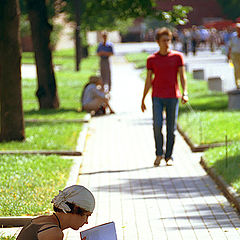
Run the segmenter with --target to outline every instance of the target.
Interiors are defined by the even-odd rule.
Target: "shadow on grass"
[[[65,125],[70,123],[65,121],[64,122],[64,118],[61,122],[61,120],[56,122],[56,121],[49,122],[49,121],[33,122],[25,122],[25,126],[29,128],[34,127],[44,127],[42,126],[51,127],[51,126],[56,127],[58,125],[59,127],[64,124]],[[73,122],[73,123],[77,124],[81,124],[78,122]]]
[[[59,114],[71,112],[78,112],[77,109],[73,108],[68,108],[70,109],[65,108],[61,108],[59,109],[51,109],[45,110],[47,109],[41,110],[34,110],[24,111],[24,115],[26,116],[37,115],[35,114],[42,115],[48,115],[57,114],[55,115]]]

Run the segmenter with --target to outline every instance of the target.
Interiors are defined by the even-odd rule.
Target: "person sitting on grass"
[[[84,87],[81,100],[82,102],[82,110],[89,112],[93,115],[101,115],[107,113],[105,112],[106,108],[108,108],[111,114],[115,112],[112,109],[109,104],[109,95],[105,93],[104,92],[103,87],[103,83],[101,77],[95,76],[91,76],[89,80],[89,83]]]
[[[16,240],[63,240],[64,237],[63,230],[69,228],[77,230],[84,225],[88,223],[88,218],[92,213],[95,207],[95,199],[92,193],[88,189],[83,186],[79,185],[73,185],[66,188],[62,191],[59,191],[59,194],[53,198],[52,202],[53,204],[54,213],[51,215],[40,216],[35,218],[31,220],[31,222],[23,227]]]

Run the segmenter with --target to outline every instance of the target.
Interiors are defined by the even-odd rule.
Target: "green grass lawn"
[[[37,79],[23,79],[22,83],[23,87],[23,104],[25,119],[34,118],[42,118],[42,113],[45,112],[44,117],[48,117],[46,114],[48,111],[52,117],[56,111],[56,118],[60,117],[61,119],[66,118],[70,119],[83,117],[83,115],[79,115],[78,109],[81,108],[80,101],[81,94],[84,86],[88,81],[89,77],[96,74],[98,67],[98,58],[95,56],[91,56],[81,61],[81,70],[78,72],[74,71],[75,65],[74,58],[74,54],[73,50],[62,50],[55,53],[53,60],[54,64],[59,64],[60,70],[56,71],[55,72],[57,86],[60,103],[60,110],[50,110],[38,111],[39,107],[37,99],[35,94],[37,87]],[[23,57],[22,62],[25,63],[30,62],[34,63],[33,53],[23,53]],[[61,117],[59,114],[60,111]]]
[[[0,240],[14,240],[17,238],[14,236],[8,236],[3,234],[1,235],[0,233]]]
[[[210,149],[204,153],[204,158],[207,165],[207,166],[214,169],[218,175],[221,175],[227,183],[231,185],[239,194],[240,192],[240,140],[239,142],[235,142],[235,143],[228,146],[227,150],[226,152],[226,147],[222,147]],[[227,151],[227,156],[226,154]]]
[[[72,160],[62,158],[54,155],[50,156],[30,155],[31,156],[13,155],[1,156],[0,165],[0,180],[1,184],[0,189],[0,216],[11,216],[34,215],[49,213],[52,209],[51,199],[57,194],[59,190],[64,188],[66,184],[72,164]]]
[[[69,123],[64,121],[62,122],[42,122],[26,123],[25,132],[26,137],[25,141],[21,142],[16,141],[8,142],[4,142],[0,143],[0,150],[70,150],[74,151],[76,149],[76,145],[79,134],[82,128],[82,123]]]
[[[127,60],[130,62],[132,62],[136,65],[134,66],[139,69],[140,68],[145,68],[146,64],[146,61],[147,57],[151,54],[143,52],[141,53],[135,53],[127,54],[125,55]]]
[[[195,144],[209,144],[223,142],[227,134],[229,141],[236,141],[240,140],[240,111],[232,111],[227,109],[228,101],[227,94],[218,92],[213,92],[208,90],[207,86],[207,82],[195,80],[188,73],[189,98],[190,108],[189,105],[180,105],[180,112],[178,122],[181,127]]]
[[[60,100],[60,109],[42,110],[39,111],[38,102],[35,95],[37,84],[37,79],[23,79],[22,83],[24,118],[27,120],[36,119],[42,122],[25,122],[25,131],[26,139],[22,142],[0,142],[0,150],[75,150],[78,137],[82,127],[82,123],[72,122],[67,122],[64,120],[84,119],[85,113],[78,111],[80,107],[80,98],[83,87],[88,81],[89,76],[95,75],[98,68],[98,60],[96,56],[92,56],[82,60],[80,72],[74,72],[74,55],[73,50],[63,50],[54,53],[54,63],[59,65],[60,70],[55,72],[59,98]],[[48,156],[34,155],[0,155],[0,216],[38,215],[50,212],[52,208],[51,200],[55,194],[57,194],[59,189],[63,189],[69,176],[70,169],[72,165],[72,160],[67,160],[55,155]],[[23,63],[34,63],[33,53],[23,53]],[[13,239],[1,235],[0,239]]]
[[[22,83],[24,118],[26,120],[34,119],[44,121],[39,123],[37,122],[25,122],[25,132],[26,138],[24,142],[7,142],[0,143],[0,150],[75,150],[77,139],[82,128],[82,123],[76,123],[64,122],[65,119],[69,120],[80,119],[84,118],[85,114],[84,112],[79,112],[80,107],[81,109],[80,99],[83,88],[91,75],[95,75],[98,68],[98,58],[95,56],[91,56],[81,61],[81,71],[78,72],[74,71],[75,66],[74,59],[74,51],[71,49],[54,52],[53,57],[54,64],[60,64],[60,70],[55,72],[59,98],[60,102],[60,109],[39,110],[38,102],[35,94],[37,87],[37,79],[23,79]],[[22,63],[30,62],[34,62],[33,53],[23,53]],[[53,120],[62,120],[62,122],[56,121]],[[54,122],[49,122],[50,120]]]

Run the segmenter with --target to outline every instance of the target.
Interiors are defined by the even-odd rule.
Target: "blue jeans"
[[[178,108],[179,104],[178,98],[163,98],[153,97],[152,101],[153,103],[153,126],[155,143],[156,151],[156,156],[160,156],[164,155],[163,150],[163,136],[162,132],[163,118],[163,111],[165,108],[166,112],[166,119],[167,135],[166,148],[165,159],[171,157],[172,155],[173,148],[175,139],[175,131],[177,127]]]

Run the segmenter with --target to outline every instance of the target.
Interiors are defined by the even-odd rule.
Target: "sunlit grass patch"
[[[52,211],[51,199],[57,194],[60,189],[64,188],[69,175],[70,169],[72,164],[72,160],[62,158],[54,155],[50,156],[30,155],[31,156],[13,155],[9,155],[7,156],[1,156],[0,161],[0,180],[1,184],[0,189],[0,216],[10,216],[33,215],[43,214]]]
[[[136,63],[135,64],[136,68],[144,68],[146,67],[146,63],[147,57],[151,54],[144,52],[140,53],[135,53],[127,54],[125,55],[127,60],[130,62]]]
[[[77,142],[78,137],[82,127],[82,123],[55,122],[41,122],[35,123],[26,123],[25,134],[26,132],[26,140],[22,142],[13,141],[11,142],[0,142],[0,150],[75,150]]]
[[[199,111],[195,113],[193,112],[185,112],[184,114],[180,114],[179,118],[179,122],[181,127],[187,134],[190,139],[196,144],[207,144],[224,142],[227,135],[229,141],[235,141],[240,140],[240,112],[234,111],[209,111],[199,112]]]
[[[226,146],[212,149],[210,149],[204,153],[204,158],[207,165],[209,168],[213,167],[217,174],[222,176],[228,184],[229,184],[236,190],[240,193],[240,141],[230,145],[226,148]]]
[[[3,234],[0,234],[0,240],[14,240],[17,238],[15,236],[11,236]]]

